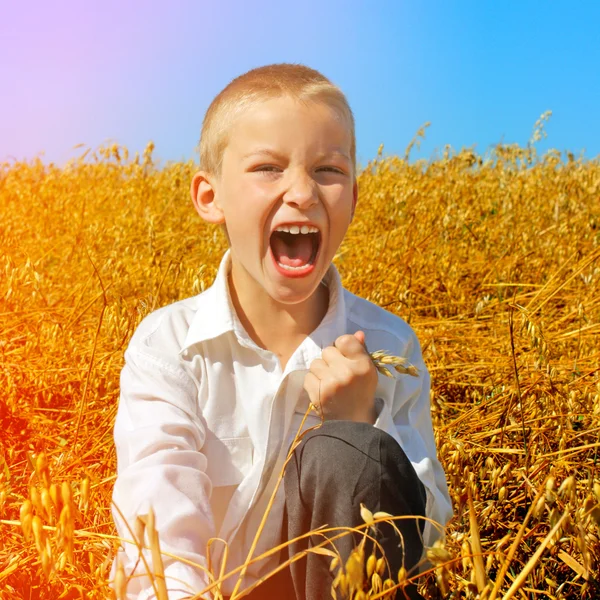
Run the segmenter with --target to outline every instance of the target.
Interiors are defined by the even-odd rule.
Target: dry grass
[[[428,597],[505,598],[599,598],[600,524],[600,260],[600,164],[549,153],[539,158],[530,147],[500,147],[488,157],[449,151],[434,162],[411,164],[399,157],[375,159],[361,174],[358,214],[336,259],[346,287],[408,320],[418,333],[433,378],[432,409],[441,460],[446,470],[456,513],[445,546],[431,549],[428,555],[438,567],[424,582]],[[0,166],[0,584],[0,598],[107,598],[107,578],[117,542],[110,514],[110,497],[116,472],[112,436],[123,351],[139,320],[153,309],[201,291],[211,283],[225,246],[221,232],[200,223],[187,197],[193,162],[154,167],[151,146],[139,160],[128,160],[122,147],[99,149],[96,161],[76,162],[62,169],[37,163]],[[384,588],[372,559],[354,556],[367,564],[372,581]]]

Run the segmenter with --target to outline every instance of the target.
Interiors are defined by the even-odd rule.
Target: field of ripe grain
[[[346,287],[408,320],[419,336],[432,377],[432,411],[440,457],[447,474],[455,510],[445,546],[429,553],[438,568],[426,577],[423,589],[428,598],[600,598],[600,162],[564,158],[554,151],[538,157],[533,148],[503,146],[484,158],[465,150],[428,162],[409,163],[405,158],[379,156],[361,172],[358,212],[336,261]],[[155,166],[150,145],[142,157],[130,159],[124,148],[103,148],[61,169],[36,162],[0,165],[0,598],[107,598],[110,566],[117,543],[110,513],[110,499],[116,468],[112,437],[124,348],[141,318],[153,309],[197,293],[211,284],[226,244],[220,231],[201,222],[191,205],[188,190],[194,162]],[[359,597],[384,597],[373,592]]]

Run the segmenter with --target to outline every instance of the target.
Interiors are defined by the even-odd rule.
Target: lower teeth
[[[296,267],[291,266],[282,264],[283,263],[278,262],[278,265],[284,269],[292,271],[305,269],[311,263],[307,263],[307,264],[302,266]]]

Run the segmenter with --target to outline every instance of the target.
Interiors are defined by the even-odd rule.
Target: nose
[[[284,202],[298,209],[305,210],[318,203],[318,198],[317,185],[313,178],[305,173],[300,173],[296,172],[291,178],[288,188],[283,197]]]

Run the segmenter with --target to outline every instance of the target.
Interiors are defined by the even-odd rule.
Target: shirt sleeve
[[[113,501],[133,531],[136,517],[146,515],[152,505],[162,553],[168,552],[204,567],[207,563],[205,555],[208,540],[215,535],[213,518],[210,507],[211,482],[206,473],[207,460],[202,451],[205,438],[205,429],[197,407],[197,385],[189,374],[178,362],[177,357],[155,348],[132,342],[125,353],[125,364],[121,373],[121,390],[114,430],[114,438],[117,456],[117,476],[113,492]],[[201,569],[163,555],[166,581],[170,600],[188,597],[204,589],[208,579]],[[122,562],[127,576],[132,575],[127,588],[127,600],[147,600],[155,597],[151,583],[136,545],[124,541],[113,565],[113,575],[118,561]],[[113,504],[112,512],[119,536],[125,540],[132,540],[132,535]],[[148,564],[152,565],[150,550],[143,553]]]
[[[397,376],[392,404],[379,403],[379,415],[374,425],[392,435],[400,445],[411,462],[426,491],[426,516],[437,523],[437,527],[426,520],[423,532],[424,545],[428,547],[444,536],[443,529],[453,515],[445,473],[438,459],[431,417],[430,394],[430,375],[423,361],[419,343],[414,332],[407,348],[407,358],[418,370],[418,377],[403,375]]]

